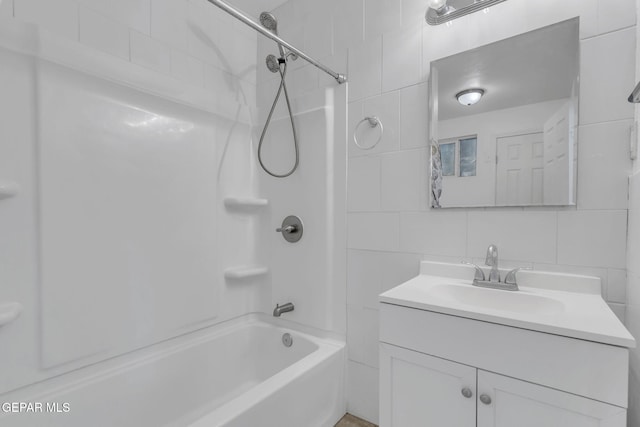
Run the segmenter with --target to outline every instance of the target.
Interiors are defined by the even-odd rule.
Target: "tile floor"
[[[377,427],[376,425],[356,417],[350,414],[346,414],[338,423],[335,427]]]

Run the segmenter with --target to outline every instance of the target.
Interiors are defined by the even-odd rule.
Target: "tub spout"
[[[274,309],[273,314],[274,317],[280,317],[282,313],[290,312],[294,310],[294,306],[292,303],[288,302],[289,303],[286,303],[281,306],[278,303]]]

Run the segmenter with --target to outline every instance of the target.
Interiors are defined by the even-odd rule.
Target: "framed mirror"
[[[517,206],[563,206],[576,204],[578,103],[579,95],[579,19],[575,18],[432,62],[430,78],[431,208]]]

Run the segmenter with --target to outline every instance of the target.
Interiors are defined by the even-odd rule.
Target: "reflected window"
[[[446,143],[444,144],[440,144],[440,149],[442,166],[442,170],[443,176],[456,176],[456,143]]]
[[[460,177],[476,176],[477,143],[477,137],[473,137],[471,138],[462,139],[459,141],[460,151]]]
[[[443,140],[439,142],[441,157],[443,176],[462,177],[467,177],[476,176],[477,152],[477,136],[474,135]]]

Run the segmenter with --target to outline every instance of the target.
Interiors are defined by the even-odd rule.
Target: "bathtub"
[[[345,412],[344,383],[345,346],[343,341],[295,326],[285,320],[257,314],[252,314],[83,369],[1,396],[0,425],[22,427],[41,425],[52,427],[185,427],[252,427],[256,426],[309,427],[333,426]],[[284,345],[282,337],[287,332],[294,339],[290,348]]]

